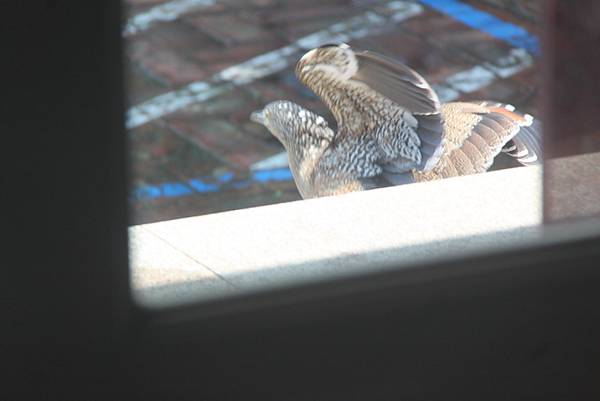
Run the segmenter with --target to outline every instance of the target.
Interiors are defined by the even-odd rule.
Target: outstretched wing
[[[539,164],[543,161],[542,154],[542,129],[541,122],[530,115],[518,111],[511,105],[501,103],[485,101],[479,104],[485,107],[493,114],[500,114],[506,119],[519,126],[517,133],[504,145],[501,151],[514,158],[521,164],[526,166]]]
[[[356,52],[344,46],[341,51],[347,52],[353,59],[348,64],[348,74],[336,72],[336,68],[319,70],[320,76],[298,73],[300,80],[321,97],[329,107],[338,122],[338,130],[340,134],[352,137],[377,134],[382,148],[381,166],[384,170],[396,173],[414,168],[427,171],[435,166],[441,155],[444,139],[442,124],[440,103],[436,94],[422,76],[400,62],[379,54],[367,51]],[[342,136],[337,140],[345,140]]]
[[[357,72],[352,76],[353,80],[365,83],[368,87],[391,100],[404,109],[416,114],[440,114],[440,103],[436,94],[423,77],[409,67],[383,55],[367,51],[355,53],[358,64]]]
[[[508,154],[524,165],[538,164],[542,161],[541,142],[541,124],[530,115],[517,112],[512,105],[486,101],[479,102],[457,102],[445,104],[442,111],[444,118],[447,143],[443,156],[436,168],[430,172],[425,173],[415,172],[415,179],[419,181],[486,172],[492,165],[496,156],[501,152]]]

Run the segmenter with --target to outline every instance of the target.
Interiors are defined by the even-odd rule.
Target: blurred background
[[[276,99],[292,100],[332,120],[327,110],[313,94],[298,83],[293,73],[294,64],[307,50],[325,43],[345,42],[356,48],[372,50],[388,55],[414,68],[432,84],[442,100],[495,100],[510,103],[522,111],[538,116],[537,98],[540,80],[538,37],[541,33],[541,0],[452,0],[392,1],[364,0],[125,0],[126,75],[128,111],[127,122],[129,141],[131,224],[140,224],[301,199],[286,165],[282,146],[263,127],[249,121],[249,113]]]

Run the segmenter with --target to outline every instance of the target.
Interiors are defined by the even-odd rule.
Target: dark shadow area
[[[563,236],[538,247],[526,247],[452,260],[437,266],[425,264],[417,268],[375,273],[357,277],[265,292],[222,301],[184,307],[157,314],[153,334],[143,338],[136,349],[141,361],[161,359],[161,367],[138,365],[143,377],[137,387],[177,397],[192,393],[202,365],[202,377],[220,377],[224,382],[202,381],[202,393],[230,399],[240,398],[308,400],[318,394],[325,399],[474,399],[559,399],[563,398],[594,399],[600,390],[593,378],[599,371],[600,347],[594,337],[600,333],[597,290],[595,284],[600,277],[594,261],[600,251],[594,239],[586,249],[578,239],[585,231],[579,226],[566,231]],[[562,243],[562,252],[556,252],[556,243]],[[564,243],[564,237],[570,237],[574,242]]]

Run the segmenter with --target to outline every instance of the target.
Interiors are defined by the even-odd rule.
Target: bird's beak
[[[265,125],[265,116],[263,110],[259,110],[252,112],[250,116],[250,120],[260,124]]]

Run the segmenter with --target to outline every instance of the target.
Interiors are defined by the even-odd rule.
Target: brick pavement
[[[173,21],[159,21],[136,33],[126,36],[128,103],[132,106],[161,94],[181,88],[192,82],[209,80],[215,73],[256,56],[285,46],[299,38],[370,10],[376,12],[389,2],[373,0],[311,0],[307,1],[259,0],[246,1],[216,0],[185,12]],[[199,177],[210,179],[226,172],[233,172],[240,181],[251,176],[250,165],[283,150],[278,142],[261,127],[247,120],[250,112],[275,99],[291,99],[331,119],[323,104],[297,82],[292,72],[293,64],[282,71],[226,91],[205,102],[199,102],[129,130],[132,194],[136,188],[181,182]],[[493,61],[510,50],[511,46],[480,31],[468,27],[448,16],[424,7],[421,14],[363,38],[350,41],[351,45],[388,54],[412,66],[434,84],[443,82],[448,77],[482,63]],[[220,191],[172,196],[136,197],[132,202],[132,224],[157,221],[300,199],[292,181],[263,182],[251,181],[242,186],[224,185]],[[536,60],[532,66],[505,79],[498,79],[475,92],[461,95],[462,99],[492,99],[509,102],[527,112],[538,114],[536,101],[539,85],[539,68]],[[511,0],[466,0],[468,4],[524,28],[539,36],[539,2]],[[167,2],[159,0],[126,0],[127,17],[131,18]]]

